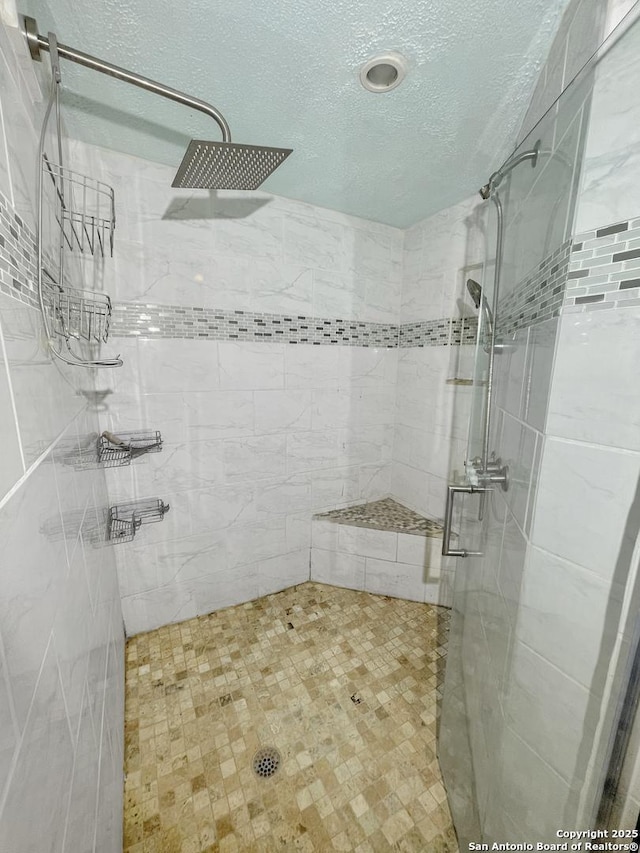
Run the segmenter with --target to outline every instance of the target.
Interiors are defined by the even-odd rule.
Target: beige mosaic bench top
[[[426,537],[441,538],[443,534],[443,528],[441,524],[425,517],[408,508],[391,498],[384,499],[316,514],[314,518],[327,520],[335,523],[381,530],[418,535]]]

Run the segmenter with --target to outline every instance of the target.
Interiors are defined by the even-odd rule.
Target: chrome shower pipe
[[[223,142],[231,142],[231,134],[229,126],[223,115],[211,104],[163,84],[110,63],[61,43],[57,43],[57,54],[62,58],[120,80],[204,113],[214,119],[222,132]],[[22,30],[27,42],[32,60],[41,61],[41,51],[50,51],[49,39],[38,32],[37,23],[34,18],[27,16],[20,16]]]
[[[490,432],[491,428],[491,403],[493,394],[494,364],[496,349],[498,306],[502,267],[504,214],[498,188],[503,179],[515,168],[523,162],[530,161],[533,169],[537,164],[541,148],[541,140],[537,140],[533,148],[511,158],[500,169],[493,173],[485,186],[481,188],[480,194],[483,199],[491,198],[495,205],[497,218],[496,254],[492,303],[493,322],[490,337],[485,414],[483,428],[483,441],[480,468],[476,469],[481,483],[496,482],[496,472],[491,470],[491,463],[489,457]],[[505,471],[505,485],[508,485],[508,472]]]
[[[488,354],[489,358],[487,376],[486,402],[483,435],[482,462],[482,469],[480,473],[486,477],[489,473],[489,452],[491,421],[491,404],[493,393],[494,369],[494,361],[496,353],[496,343],[498,308],[499,287],[501,279],[501,275],[503,244],[503,228],[504,220],[502,203],[497,189],[491,193],[491,198],[495,205],[497,217],[496,257],[494,273],[494,285],[492,299],[492,309],[493,319]]]
[[[496,189],[502,181],[512,170],[523,162],[530,160],[533,169],[536,167],[541,148],[541,140],[537,140],[533,148],[513,157],[509,160],[499,169],[491,175],[488,182],[479,191],[482,198],[486,200],[490,197],[492,192]]]

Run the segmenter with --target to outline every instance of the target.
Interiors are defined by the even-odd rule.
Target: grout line
[[[0,500],[0,511],[9,502],[33,473],[54,449],[65,434],[70,424],[67,424],[60,433],[51,443],[34,461],[25,471],[23,475],[16,481],[12,487]]]

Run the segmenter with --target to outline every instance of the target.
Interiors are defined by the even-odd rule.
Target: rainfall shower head
[[[487,338],[491,339],[493,332],[493,316],[488,304],[487,300],[483,293],[482,287],[479,283],[472,279],[467,279],[467,288],[476,308],[481,311],[486,323],[486,332]]]
[[[232,143],[229,125],[220,111],[211,104],[173,88],[58,42],[54,33],[49,33],[55,41],[55,52],[57,56],[202,112],[214,119],[220,128],[223,138],[221,142],[192,140],[189,145],[173,182],[172,187],[186,188],[255,190],[288,156],[293,149],[276,148]],[[32,60],[41,61],[41,51],[51,52],[50,38],[40,35],[36,20],[28,16],[20,16],[22,29]]]
[[[173,182],[171,187],[242,190],[253,190],[258,188],[263,182],[291,153],[292,149],[288,149],[249,145],[236,143],[201,140],[191,140]]]

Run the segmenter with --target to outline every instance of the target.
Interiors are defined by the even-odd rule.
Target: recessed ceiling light
[[[390,91],[398,86],[406,76],[408,69],[407,59],[395,51],[390,51],[371,58],[365,62],[360,71],[360,80],[364,88],[371,92],[380,93]]]

